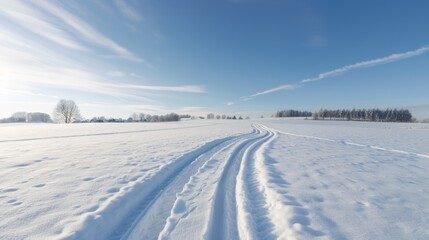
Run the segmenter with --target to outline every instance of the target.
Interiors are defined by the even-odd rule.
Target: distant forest
[[[414,121],[413,117],[408,109],[387,109],[383,110],[379,109],[351,109],[353,110],[342,109],[332,110],[322,109],[313,114],[313,119],[317,120],[318,119],[343,120],[363,121],[384,122],[410,122]]]
[[[289,110],[285,110],[279,111],[274,114],[274,117],[310,117],[312,116],[314,120],[338,120],[361,121],[386,122],[411,122],[415,121],[412,115],[408,109],[398,109],[387,109],[383,110],[379,109],[337,109],[335,110],[321,109],[317,112],[312,113],[308,111]]]
[[[165,122],[176,121],[180,121],[180,117],[178,114],[174,113],[167,114],[163,115],[153,115],[141,113],[133,113],[128,119],[128,121],[141,122]]]
[[[312,116],[312,112],[308,111],[290,110],[280,110],[282,111],[277,111],[274,115],[274,117],[310,117]]]
[[[312,115],[312,113],[308,111],[301,111],[289,109],[290,110],[285,110],[277,111],[274,115],[274,117],[311,117]]]

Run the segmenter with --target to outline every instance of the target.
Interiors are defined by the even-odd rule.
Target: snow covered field
[[[312,239],[429,239],[429,124],[407,124],[297,120],[285,119],[262,119],[237,121],[186,121],[174,123],[84,124],[61,125],[45,124],[21,125],[0,125],[0,239]]]

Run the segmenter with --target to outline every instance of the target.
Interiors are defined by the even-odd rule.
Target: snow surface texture
[[[0,125],[0,239],[313,239],[429,239],[429,124],[408,124],[324,121],[280,119],[264,119],[253,121],[187,121],[174,123],[96,124],[82,124],[62,125],[42,124],[22,125],[18,124]]]

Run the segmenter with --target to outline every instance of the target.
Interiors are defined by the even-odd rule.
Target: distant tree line
[[[414,121],[413,117],[408,109],[398,109],[387,109],[383,110],[379,109],[339,109],[335,110],[321,109],[313,114],[313,119],[318,120],[318,119],[341,120],[365,121],[382,122],[410,122]]]
[[[127,122],[127,120],[126,119],[118,118],[107,118],[103,116],[99,116],[101,117],[93,117],[93,118],[89,120],[84,120],[80,122],[83,123],[89,123],[87,122],[94,123],[103,123],[108,122],[112,123],[119,122],[117,123]]]
[[[52,122],[50,115],[45,113],[35,112],[31,113],[23,112],[17,112],[12,115],[12,116],[8,118],[0,119],[0,123],[26,123],[24,122],[31,123],[45,123]]]
[[[185,118],[192,118],[192,116],[188,114],[182,114],[184,115],[179,115],[180,119]]]
[[[219,119],[217,120],[221,119],[234,120],[243,120],[243,117],[239,116],[238,119],[235,115],[233,116],[228,116],[224,114],[222,115],[216,115],[216,117],[213,113],[210,113],[207,115],[207,119]],[[251,119],[248,117],[246,117],[246,119]]]
[[[180,121],[180,117],[178,114],[174,113],[167,114],[163,115],[153,115],[141,113],[133,113],[129,119],[128,117],[128,121],[137,122],[163,122],[176,121]]]
[[[274,117],[280,118],[283,117],[310,117],[312,116],[312,112],[308,111],[290,110],[280,110],[282,111],[277,111],[274,115]]]
[[[93,118],[89,120],[84,120],[80,122],[84,123],[115,123],[136,122],[159,122],[176,121],[180,121],[181,117],[177,114],[176,113],[172,113],[164,115],[153,115],[141,113],[133,113],[130,117],[126,119],[120,118],[107,118],[103,116],[97,117],[93,117]]]

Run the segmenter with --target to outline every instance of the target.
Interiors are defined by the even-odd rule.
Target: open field
[[[429,124],[412,124],[269,119],[239,121],[201,120],[166,123],[80,124],[63,125],[47,124],[22,125],[18,124],[0,125],[0,239],[312,239],[429,239]]]

